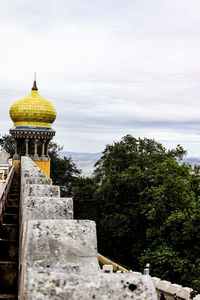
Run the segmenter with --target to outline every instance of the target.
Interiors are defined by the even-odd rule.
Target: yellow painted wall
[[[15,171],[17,173],[21,172],[20,171],[20,169],[21,161],[19,160],[12,160],[12,165],[14,165]]]
[[[40,169],[42,171],[46,174],[47,178],[50,178],[50,161],[34,161],[34,162]]]

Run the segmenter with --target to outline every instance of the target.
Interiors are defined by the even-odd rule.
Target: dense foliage
[[[10,135],[4,135],[1,137],[0,135],[0,148],[4,149],[9,153],[12,158],[15,152],[15,143],[13,137]]]
[[[144,139],[136,139],[127,135],[121,142],[106,147],[102,158],[97,164],[96,175],[101,183],[97,191],[97,198],[101,203],[101,216],[97,223],[102,235],[102,244],[107,245],[110,239],[105,233],[108,227],[113,240],[114,252],[117,259],[129,264],[134,268],[141,270],[147,261],[152,264],[152,274],[162,278],[188,285],[198,278],[198,261],[200,242],[199,218],[200,214],[199,189],[199,177],[191,173],[191,167],[187,165],[178,163],[186,152],[179,146],[174,150],[167,151],[162,145],[152,140]]]
[[[173,150],[166,150],[161,144],[149,139],[137,139],[128,135],[120,141],[106,147],[101,158],[97,163],[94,177],[97,187],[91,196],[93,200],[92,209],[96,208],[94,217],[97,223],[98,239],[98,247],[100,252],[123,264],[129,265],[133,270],[142,271],[146,263],[150,262],[152,267],[151,274],[173,282],[195,287],[200,289],[200,221],[200,202],[199,198],[200,192],[199,186],[200,180],[198,166],[193,171],[189,164],[179,164],[186,151],[180,146]],[[91,211],[91,200],[84,205],[88,208],[84,215],[81,211],[79,216],[87,218]]]

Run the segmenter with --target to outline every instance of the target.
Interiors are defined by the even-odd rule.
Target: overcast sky
[[[52,127],[56,130],[55,141],[64,146],[65,151],[86,152],[99,152],[103,150],[106,144],[119,140],[128,133],[136,136],[153,138],[170,148],[180,143],[187,149],[189,156],[200,156],[200,0],[194,0],[41,0],[0,0],[0,122],[1,134],[7,133],[13,125],[8,113],[11,106],[15,101],[29,94],[32,86],[34,72],[37,71],[37,82],[40,95],[52,101],[57,111],[57,118]]]

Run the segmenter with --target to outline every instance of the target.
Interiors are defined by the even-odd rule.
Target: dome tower
[[[30,156],[39,167],[46,173],[47,177],[51,176],[50,175],[50,159],[48,155],[48,146],[50,141],[53,137],[55,135],[55,131],[51,127],[56,117],[56,111],[54,105],[49,101],[40,96],[37,88],[36,79],[34,81],[31,93],[28,96],[17,101],[11,106],[10,111],[10,116],[14,124],[14,128],[10,129],[10,132],[13,137],[15,141],[15,153],[13,159],[15,165],[20,164],[20,159],[21,155]],[[41,144],[41,154],[39,157],[38,150],[38,144]],[[25,153],[22,152],[25,147]]]

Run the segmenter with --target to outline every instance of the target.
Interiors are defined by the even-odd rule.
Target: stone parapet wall
[[[0,150],[0,190],[2,189],[4,184],[6,181],[6,179],[10,170],[10,166],[11,167],[8,161],[8,160],[10,156],[10,154],[4,149],[3,148],[1,152]]]
[[[73,201],[69,198],[60,198],[60,192],[59,187],[53,185],[45,176],[29,157],[21,157],[21,180],[20,213],[20,238],[19,261],[19,300],[48,299],[76,300],[80,299],[85,300],[96,299],[101,300],[112,299],[121,300],[119,299],[156,300],[157,298],[156,292],[151,278],[138,273],[108,274],[102,273],[99,267],[97,255],[97,249],[96,226],[93,221],[85,220],[73,220]]]
[[[162,292],[167,296],[167,300],[169,300],[173,299],[173,294],[176,293],[177,297],[181,300],[181,299],[188,300],[190,299],[190,293],[191,289],[188,287],[184,287],[180,285],[176,284],[172,284],[171,282],[162,280],[161,279],[156,277],[152,277],[153,282],[155,287],[158,292]],[[200,295],[198,295],[192,300],[200,300]]]
[[[25,299],[25,295],[27,294],[27,284],[30,274],[29,267],[31,263],[30,256],[28,251],[32,251],[34,259],[36,259],[34,249],[38,249],[39,240],[33,245],[32,241],[34,240],[34,230],[30,230],[33,221],[43,223],[47,219],[50,227],[53,219],[57,220],[64,219],[65,221],[73,218],[73,202],[71,198],[60,198],[60,190],[58,186],[53,186],[51,179],[47,179],[45,174],[41,171],[31,159],[27,157],[21,157],[21,184],[20,207],[20,234],[19,257],[19,290],[21,299]],[[45,247],[41,253],[47,253]],[[45,236],[39,239],[43,242]]]
[[[164,293],[170,297],[170,295],[172,296],[175,292],[177,296],[177,297],[181,299],[189,299],[190,295],[190,288],[184,287],[183,287],[180,285],[176,284],[172,284],[172,283],[168,281],[162,280],[156,277],[153,277],[152,279],[157,290]]]

